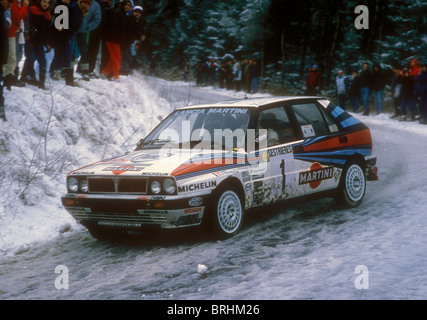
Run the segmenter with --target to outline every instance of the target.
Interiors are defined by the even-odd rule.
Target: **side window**
[[[291,107],[295,115],[297,122],[300,127],[304,138],[307,138],[315,136],[320,136],[329,134],[328,127],[319,109],[316,104],[312,103],[303,104],[293,105]]]
[[[270,146],[288,143],[296,140],[296,138],[291,124],[287,113],[284,107],[278,107],[269,109],[260,112],[258,119],[257,129],[267,129],[267,146],[270,147]]]

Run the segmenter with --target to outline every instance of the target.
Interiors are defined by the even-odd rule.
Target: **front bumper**
[[[168,229],[195,226],[201,223],[205,209],[206,198],[198,196],[182,198],[178,196],[150,196],[116,195],[73,194],[67,193],[62,198],[62,203],[65,208],[77,221],[83,225],[98,225],[98,226],[119,228],[133,230],[146,227],[151,227],[155,226]]]

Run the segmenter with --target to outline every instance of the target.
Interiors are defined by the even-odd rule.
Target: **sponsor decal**
[[[161,157],[160,154],[144,154],[133,157],[130,161],[136,163],[141,162],[145,162],[153,160],[158,160],[166,158],[172,156],[172,153],[167,153]]]
[[[288,154],[293,152],[293,151],[291,146],[281,146],[283,147],[279,147],[272,149],[268,150],[268,155],[269,157],[273,157]],[[264,159],[264,154],[263,157]],[[266,162],[265,159],[264,161]]]
[[[264,162],[268,162],[269,160],[269,154],[267,152],[263,152],[262,157],[262,158]]]
[[[198,208],[189,208],[184,210],[184,214],[194,213],[198,213],[202,212],[202,208],[200,207],[196,207]]]
[[[79,172],[73,172],[72,175],[93,175],[96,173],[92,171],[92,172],[81,171]]]
[[[112,171],[112,173],[117,175],[121,174],[125,172],[137,172],[143,170],[145,167],[124,166],[111,166],[103,169],[102,171]]]
[[[208,114],[216,113],[227,114],[246,114],[248,110],[249,109],[237,108],[212,108],[208,110]]]
[[[167,210],[163,210],[149,209],[146,209],[142,210],[137,210],[138,214],[167,214],[168,212]]]
[[[176,115],[184,115],[199,114],[203,114],[205,113],[205,109],[188,109],[190,110],[185,110],[177,111]]]
[[[188,204],[193,207],[200,206],[203,202],[203,198],[199,197],[194,197],[192,198],[188,201]]]
[[[181,193],[188,192],[205,189],[212,188],[217,186],[217,182],[215,180],[211,180],[211,181],[202,182],[200,183],[190,184],[178,187],[178,192]]]
[[[169,173],[161,172],[145,172],[141,173],[141,175],[148,176],[167,176],[168,174]]]
[[[301,128],[303,135],[305,138],[315,136],[315,133],[312,125],[310,123],[309,125],[305,125],[301,126]]]
[[[330,179],[333,177],[334,167],[322,167],[318,162],[314,162],[316,163],[313,163],[309,171],[301,172],[299,176],[299,185],[308,184],[309,184],[312,189],[313,189],[317,188],[320,184],[322,180]]]
[[[103,226],[116,227],[133,228],[138,228],[142,226],[142,224],[140,223],[136,223],[118,222],[102,221],[97,223],[99,224],[97,225]]]

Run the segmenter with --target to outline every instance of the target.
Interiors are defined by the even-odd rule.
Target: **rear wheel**
[[[358,162],[350,162],[344,169],[338,189],[337,197],[336,198],[337,202],[347,207],[356,207],[362,203],[366,188],[366,177],[364,167]]]

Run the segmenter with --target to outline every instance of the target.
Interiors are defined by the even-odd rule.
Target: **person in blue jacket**
[[[91,4],[87,13],[83,12],[83,18],[81,26],[76,36],[76,40],[75,45],[77,45],[80,53],[80,58],[79,65],[83,80],[88,81],[90,80],[89,73],[89,66],[88,43],[88,37],[90,32],[94,30],[100,25],[101,21],[101,10],[100,6],[97,1],[88,0]]]

